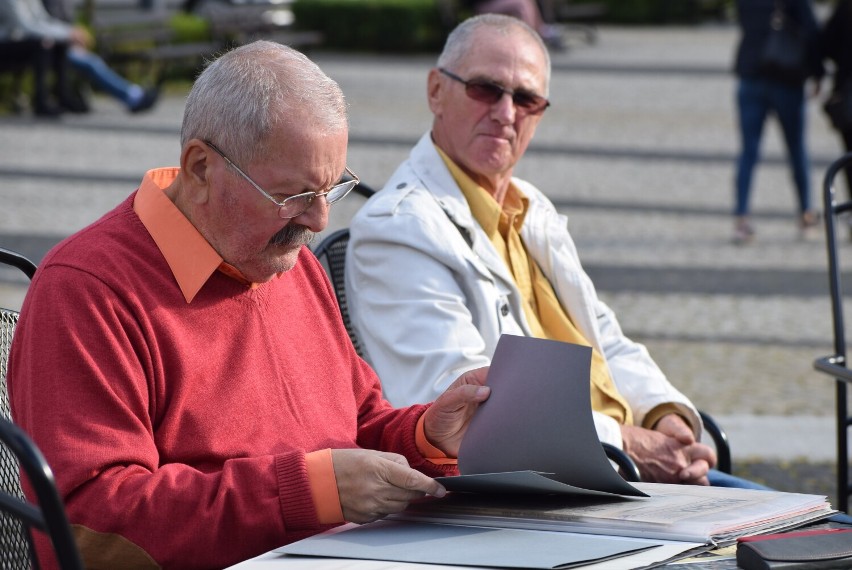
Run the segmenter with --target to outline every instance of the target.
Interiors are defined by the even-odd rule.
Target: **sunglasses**
[[[466,95],[471,99],[491,105],[498,103],[505,93],[510,96],[515,107],[530,115],[536,115],[541,113],[551,104],[547,99],[539,95],[523,90],[513,91],[495,83],[484,79],[465,80],[444,68],[437,68],[440,72],[451,79],[464,85]]]

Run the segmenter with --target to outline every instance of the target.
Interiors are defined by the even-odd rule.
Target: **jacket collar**
[[[410,160],[412,170],[421,183],[432,195],[451,222],[459,231],[471,249],[487,270],[483,274],[489,274],[500,281],[507,290],[516,291],[513,279],[505,263],[474,218],[467,201],[446,165],[436,149],[430,133],[426,133],[412,150]]]

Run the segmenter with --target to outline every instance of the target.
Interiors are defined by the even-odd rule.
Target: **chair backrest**
[[[19,519],[4,512],[0,512],[0,568],[25,570],[31,567],[31,549],[30,536]],[[13,334],[18,321],[18,312],[10,309],[0,308],[0,419],[11,421],[11,413],[6,384],[7,365]],[[0,445],[0,493],[6,494],[9,500],[24,501],[24,495],[21,487],[19,462],[13,450],[8,445]],[[21,270],[30,278],[34,275],[36,267],[29,259],[15,252],[0,247],[0,263],[13,266]]]
[[[834,185],[835,177],[846,168],[852,168],[852,151],[835,160],[826,171],[823,184],[823,197],[828,267],[829,294],[831,303],[834,350],[833,354],[817,359],[814,363],[814,367],[836,379],[835,402],[837,449],[837,506],[840,511],[849,511],[849,497],[852,493],[852,486],[849,481],[849,441],[848,430],[852,423],[847,404],[847,385],[852,379],[852,372],[847,365],[846,354],[845,327],[843,315],[843,294],[838,246],[838,228],[847,228],[852,211],[852,200],[838,201]]]
[[[343,320],[347,332],[357,353],[363,357],[361,345],[351,324],[348,312],[348,305],[345,286],[345,268],[346,252],[349,239],[349,229],[345,228],[336,231],[324,238],[314,251],[315,255],[319,259],[326,271],[332,284]]]
[[[10,451],[20,464],[21,469],[31,484],[38,500],[37,505],[0,489],[0,510],[8,515],[7,522],[17,521],[25,530],[29,545],[32,545],[32,529],[36,529],[46,534],[51,543],[60,567],[64,570],[82,570],[83,566],[62,501],[57,490],[52,471],[40,451],[23,430],[8,420],[0,418],[0,441]],[[40,567],[33,549],[32,552],[33,568]],[[29,568],[29,565],[19,566],[6,565],[4,560],[3,568]]]
[[[349,238],[349,228],[344,228],[335,231],[324,238],[314,249],[314,253],[323,265],[332,284],[343,320],[348,334],[357,353],[363,357],[362,348],[350,321],[345,286],[345,268],[346,254]],[[362,181],[352,191],[368,199],[377,192]]]
[[[36,264],[21,254],[14,251],[3,248],[0,248],[0,263],[13,266],[19,269],[26,274],[29,279],[32,279],[37,268]]]
[[[6,381],[9,353],[19,313],[10,309],[0,308],[0,567],[4,570],[27,570],[40,567],[35,554],[32,529],[45,533],[49,539],[62,569],[74,570],[83,568],[65,511],[54,481],[52,472],[40,451],[24,432],[12,422]],[[0,262],[18,268],[30,279],[34,276],[37,266],[25,256],[11,250],[0,248]],[[38,499],[38,504],[29,503],[22,492],[21,481],[22,473],[26,475]]]
[[[20,521],[4,512],[0,506],[0,568],[14,570],[26,570],[30,569],[31,546],[28,535]],[[0,308],[0,420],[10,420],[11,416],[6,386],[6,371],[9,347],[18,316],[17,312]],[[5,445],[0,445],[0,494],[7,494],[11,499],[24,500],[24,496],[20,482],[20,472],[17,458],[10,448]]]

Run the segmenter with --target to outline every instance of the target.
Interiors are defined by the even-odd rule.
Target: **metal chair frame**
[[[83,566],[76,546],[62,501],[57,490],[53,473],[40,451],[24,431],[12,423],[6,384],[6,378],[9,350],[19,314],[12,309],[0,308],[0,444],[0,534],[0,566],[5,570],[27,570],[41,568],[34,547],[32,528],[45,533],[54,549],[57,561],[63,570],[82,570]],[[0,263],[13,266],[21,270],[31,280],[37,269],[37,265],[22,254],[0,247]],[[23,494],[21,483],[22,470],[36,495],[39,504],[30,503]]]
[[[0,263],[13,266],[19,269],[30,279],[32,279],[37,268],[36,264],[26,257],[17,252],[0,247]]]
[[[38,448],[20,428],[6,419],[0,418],[0,441],[7,446],[18,460],[38,499],[38,506],[5,491],[0,491],[0,510],[12,515],[18,519],[26,530],[34,568],[38,568],[39,564],[32,546],[31,529],[35,528],[47,535],[52,545],[60,566],[64,570],[83,570],[83,566],[62,501],[57,490],[53,473]]]
[[[852,493],[852,487],[849,480],[849,429],[852,423],[848,407],[847,386],[852,380],[852,371],[847,366],[845,333],[840,263],[838,255],[837,223],[839,217],[852,214],[852,200],[837,202],[834,182],[837,174],[847,167],[852,165],[852,151],[835,160],[827,169],[823,182],[824,224],[826,237],[829,289],[831,303],[834,353],[814,360],[815,369],[835,379],[835,403],[837,450],[837,508],[845,512],[849,512],[849,497]]]

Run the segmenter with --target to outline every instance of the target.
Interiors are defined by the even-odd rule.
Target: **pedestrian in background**
[[[15,61],[29,61],[32,67],[34,80],[33,107],[34,114],[41,116],[54,117],[74,106],[70,91],[68,68],[65,57],[71,40],[69,27],[50,18],[39,0],[1,0],[0,5],[0,41],[3,45],[3,50],[0,56]]]
[[[146,89],[141,86],[126,79],[117,73],[96,53],[91,50],[95,42],[88,30],[74,23],[73,8],[68,0],[42,0],[47,13],[55,19],[68,26],[71,43],[66,55],[72,68],[84,75],[91,84],[124,104],[128,111],[135,113],[145,111],[153,107],[159,97],[159,91],[155,88]]]
[[[823,57],[835,63],[832,89],[827,101],[825,109],[829,114],[833,126],[841,136],[846,153],[852,151],[852,0],[839,0],[821,33],[821,45]],[[849,194],[852,198],[852,167],[846,166],[845,173]]]
[[[798,209],[798,228],[801,237],[806,238],[815,232],[819,219],[818,213],[811,206],[809,161],[805,137],[806,128],[805,83],[810,78],[814,79],[814,94],[819,93],[819,82],[824,72],[818,47],[818,26],[810,0],[736,0],[741,37],[736,56],[735,72],[739,79],[736,96],[741,144],[741,150],[737,161],[735,183],[735,215],[734,243],[745,244],[754,238],[755,231],[751,223],[749,202],[754,170],[759,158],[759,149],[764,125],[769,114],[774,114],[780,122],[797,193]],[[768,71],[764,63],[764,55],[774,27],[782,24],[791,27],[804,38],[805,54],[801,70],[782,77]]]

